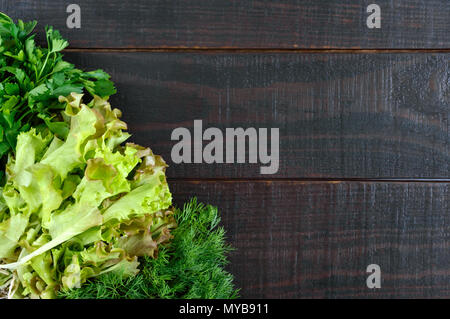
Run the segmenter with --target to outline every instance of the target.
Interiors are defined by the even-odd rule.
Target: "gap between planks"
[[[362,54],[396,53],[450,53],[450,48],[444,49],[381,49],[362,49],[352,48],[344,49],[322,48],[303,49],[289,48],[271,49],[273,48],[232,48],[220,47],[216,48],[190,47],[171,47],[165,48],[163,47],[149,48],[83,48],[69,48],[63,51],[70,52],[175,52],[198,53],[202,52],[215,53],[297,53],[310,54],[323,53]]]
[[[379,178],[372,179],[364,178],[171,178],[167,178],[168,182],[240,182],[238,183],[247,182],[260,182],[264,183],[271,182],[289,182],[312,183],[350,183],[354,182],[371,183],[441,183],[445,184],[446,183],[450,184],[450,179],[425,179],[403,178],[397,178],[399,179],[391,178],[387,179]]]

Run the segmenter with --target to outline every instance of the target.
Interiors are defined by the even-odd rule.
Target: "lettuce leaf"
[[[89,104],[83,104],[81,94],[72,93],[59,100],[67,104],[62,115],[69,130],[66,138],[56,137],[49,131],[30,130],[19,134],[15,155],[8,157],[6,183],[0,190],[0,269],[16,279],[14,297],[53,298],[58,289],[69,290],[78,287],[88,279],[106,273],[118,271],[133,276],[138,272],[138,256],[156,257],[159,246],[171,240],[170,230],[177,227],[169,209],[172,199],[165,175],[165,162],[148,148],[129,143],[122,145],[130,135],[126,132],[127,124],[120,120],[121,111],[111,108],[109,102],[96,96]]]

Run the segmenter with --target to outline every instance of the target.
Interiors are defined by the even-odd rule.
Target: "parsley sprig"
[[[36,25],[36,21],[24,23],[21,19],[16,23],[8,16],[0,12],[0,160],[4,166],[7,153],[14,151],[18,134],[23,131],[27,131],[31,127],[47,127],[58,136],[65,137],[68,131],[68,125],[59,119],[59,111],[65,106],[58,101],[59,96],[66,96],[73,92],[80,93],[85,92],[105,98],[116,92],[113,82],[109,81],[110,76],[102,70],[87,72],[75,68],[73,64],[63,60],[62,51],[68,46],[68,42],[62,38],[58,31],[49,26],[45,28],[47,48],[38,47],[32,33]]]

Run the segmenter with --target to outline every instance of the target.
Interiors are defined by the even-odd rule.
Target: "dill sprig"
[[[231,247],[225,243],[225,232],[223,227],[218,226],[220,219],[217,208],[212,206],[197,202],[197,199],[193,198],[180,209],[175,210],[175,217],[179,226],[172,232],[174,237],[171,243],[161,248],[157,258],[145,257],[141,259],[140,273],[134,277],[128,278],[116,273],[108,273],[88,282],[80,288],[62,292],[59,297],[73,299],[145,299],[149,298],[182,299],[200,298],[205,299],[221,299],[238,298],[238,293],[233,284],[233,276],[224,269],[227,264],[227,254],[231,251]]]

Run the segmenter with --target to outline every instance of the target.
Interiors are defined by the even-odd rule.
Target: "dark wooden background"
[[[150,146],[170,163],[168,174],[176,204],[194,196],[220,208],[230,243],[236,248],[230,257],[229,269],[235,276],[243,297],[330,298],[356,297],[361,298],[450,297],[450,131],[450,3],[446,0],[382,0],[360,1],[338,0],[227,1],[223,0],[133,1],[105,0],[75,2],[81,6],[81,29],[67,29],[66,22],[68,1],[40,1],[0,1],[0,10],[15,18],[38,19],[38,39],[42,40],[44,24],[54,25],[72,43],[66,54],[67,59],[86,69],[102,68],[112,75],[119,93],[111,99],[113,105],[123,110],[135,142]],[[193,119],[202,119],[205,127],[280,127],[280,169],[276,175],[259,175],[259,164],[172,164],[170,132],[177,127],[193,127]],[[372,290],[366,287],[366,266],[373,263],[381,265],[383,288]],[[382,29],[366,28],[366,6],[375,2],[382,8]]]

